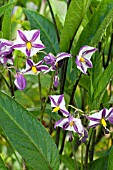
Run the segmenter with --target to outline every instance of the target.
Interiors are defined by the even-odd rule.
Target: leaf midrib
[[[28,133],[25,132],[23,128],[21,128],[21,126],[11,117],[13,116],[9,116],[11,115],[7,113],[9,112],[7,111],[1,106],[0,106],[2,109],[6,114],[7,115],[8,115],[8,116],[13,122],[13,123],[17,125],[17,126],[27,137],[35,147],[44,159],[50,169],[52,168],[48,161],[46,160],[43,154],[37,145],[33,140]],[[32,166],[32,168],[33,168],[33,167]]]

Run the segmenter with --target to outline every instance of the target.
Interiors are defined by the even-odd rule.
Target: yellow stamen
[[[56,63],[56,67],[58,68],[58,63]]]
[[[35,75],[37,72],[37,68],[34,66],[32,66],[32,70]]]
[[[30,43],[29,40],[26,44],[27,49],[30,50],[32,47],[31,41]]]
[[[104,128],[105,127],[107,126],[106,122],[104,118],[102,118],[101,121],[100,121]]]
[[[81,62],[85,62],[85,60],[82,56],[79,61]]]
[[[60,110],[59,106],[55,107],[52,111],[53,112],[58,112],[56,111]]]
[[[73,126],[74,125],[74,121],[71,121],[70,124],[70,126]]]

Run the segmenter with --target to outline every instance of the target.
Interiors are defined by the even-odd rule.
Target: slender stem
[[[62,154],[64,148],[65,140],[67,132],[65,131],[64,130],[63,137],[61,147],[59,153]]]
[[[86,146],[85,161],[85,170],[87,170],[88,160],[88,156],[90,144],[93,132],[93,129],[91,129],[91,132],[89,136],[89,140]]]
[[[73,142],[71,142],[72,146],[72,149],[74,158],[75,166],[75,170],[78,170],[78,164],[76,158],[74,146]]]
[[[90,149],[89,152],[89,160],[92,161],[93,161],[94,151],[95,143],[96,129],[94,129],[93,132],[91,143]]]
[[[10,89],[10,85],[9,84],[5,78],[2,73],[0,73],[4,81],[9,89]]]
[[[81,170],[83,170],[83,156],[84,150],[83,152],[84,147],[83,149],[83,142],[81,145]]]
[[[74,84],[73,88],[70,99],[69,105],[73,105],[74,95],[79,81],[81,77],[82,73],[80,73],[79,77],[75,84]],[[70,111],[71,107],[69,107],[68,111]]]
[[[58,42],[60,41],[60,38],[57,26],[54,14],[49,0],[47,0],[49,7],[50,11],[53,21],[55,28],[57,36]]]
[[[41,118],[40,119],[42,123],[43,120],[43,111],[42,113],[43,108],[42,97],[42,90],[41,85],[40,74],[38,74],[38,79],[39,91],[40,100],[41,110]]]
[[[14,93],[14,89],[12,81],[11,73],[8,69],[9,78],[10,84],[10,89],[11,95],[14,99],[15,98]]]

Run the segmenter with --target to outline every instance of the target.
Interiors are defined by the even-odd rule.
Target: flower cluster
[[[87,140],[88,135],[87,131],[82,124],[81,119],[79,118],[74,118],[68,111],[65,106],[64,94],[60,95],[53,95],[49,96],[49,97],[51,101],[51,107],[53,107],[55,108],[51,111],[53,112],[60,111],[63,115],[64,116],[66,117],[61,119],[55,123],[54,128],[56,128],[58,126],[62,128],[64,130],[72,131],[76,133],[80,136],[81,140],[81,142],[85,142],[86,138]]]
[[[62,128],[64,130],[66,130],[77,133],[80,136],[81,142],[85,142],[88,137],[88,132],[84,127],[82,123],[80,118],[76,118],[70,114],[66,108],[65,103],[64,97],[63,93],[62,95],[53,95],[49,96],[51,103],[51,107],[55,108],[51,111],[54,112],[60,111],[63,115],[66,118],[63,118],[59,120],[55,123],[54,128],[58,127],[58,126]],[[105,108],[89,116],[84,116],[89,120],[90,120],[88,128],[95,127],[98,125],[102,125],[105,131],[105,133],[108,133],[109,131],[108,127],[107,129],[107,125],[106,121],[109,121],[112,125],[113,123],[113,108],[107,109]],[[72,138],[72,133],[70,137],[70,132],[69,135],[69,139],[71,142]],[[71,141],[70,139],[71,137]]]

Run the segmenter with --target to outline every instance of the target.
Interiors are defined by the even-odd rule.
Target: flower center
[[[100,121],[104,128],[105,127],[107,126],[106,122],[104,118],[102,118],[101,121]]]
[[[79,61],[81,62],[85,62],[85,60],[82,56]]]
[[[32,70],[35,75],[37,73],[37,69],[36,66],[32,66]]]
[[[52,111],[53,112],[58,112],[56,111],[60,110],[59,106],[55,107]]]
[[[71,121],[70,124],[70,126],[73,126],[74,125],[74,121]]]
[[[58,61],[55,66],[56,66],[57,69],[58,67]]]
[[[27,49],[30,50],[32,47],[32,45],[30,41],[29,40],[26,44]]]

